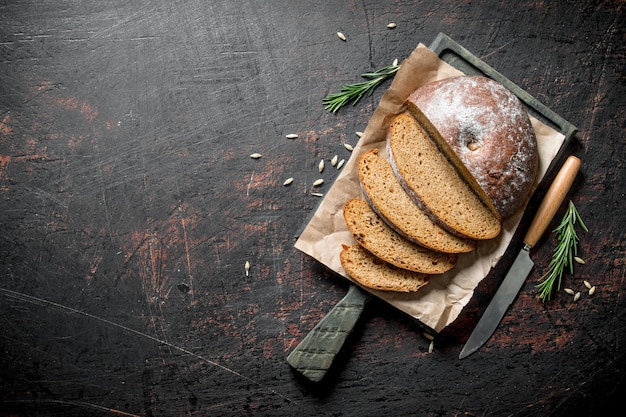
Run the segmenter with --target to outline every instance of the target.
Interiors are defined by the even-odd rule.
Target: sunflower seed
[[[338,162],[337,167],[338,170],[341,169],[345,162],[345,159],[342,159]]]
[[[323,184],[324,182],[324,180],[320,178],[320,179],[315,180],[312,185],[316,187],[317,186],[319,186]]]
[[[588,293],[590,296],[594,294],[596,290],[596,286],[592,286],[589,290]]]
[[[288,139],[294,139],[298,138],[298,135],[296,134],[287,134],[286,137]]]
[[[424,337],[428,338],[427,339],[431,341],[434,340],[434,336],[431,334],[427,332],[423,332]]]
[[[428,348],[428,353],[432,353],[434,349],[434,340],[431,340]]]
[[[353,146],[347,143],[344,143],[344,147],[349,151],[353,151]]]
[[[585,280],[583,281],[586,288],[589,289],[593,286],[587,281]]]
[[[336,166],[338,161],[338,157],[336,154],[331,160],[331,164],[332,166]]]
[[[254,153],[249,156],[253,159],[258,159],[262,157],[263,156],[259,153]]]
[[[399,61],[396,57],[396,60],[395,58],[392,64],[393,66],[397,66],[399,62]]]
[[[324,194],[323,193],[313,192],[310,194],[313,196],[319,197],[323,197]]]
[[[397,24],[396,26],[396,23],[392,23],[394,22],[387,24],[387,28],[392,29],[396,28]]]
[[[249,275],[249,271],[251,266],[249,261],[246,261],[244,267],[246,276],[248,276]]]
[[[293,177],[291,177],[287,179],[283,182],[284,187],[285,186],[287,186],[293,183],[294,180]]]
[[[337,32],[337,36],[343,41],[346,41],[346,36],[341,32]]]
[[[575,256],[574,259],[577,263],[585,265],[583,264],[587,263],[581,258],[577,256]]]
[[[357,135],[360,139],[363,135],[363,132],[359,131],[357,131],[356,133],[355,131],[356,137]]]
[[[575,293],[572,289],[568,288],[564,288],[564,292],[568,294],[569,295],[574,295]]]
[[[576,293],[573,298],[573,301],[578,301],[581,295],[581,293],[580,292],[576,292]]]
[[[322,173],[324,169],[324,161],[325,160],[321,159],[318,165],[318,169],[320,173]]]

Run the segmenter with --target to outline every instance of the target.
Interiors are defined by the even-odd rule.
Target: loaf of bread
[[[415,292],[429,282],[429,277],[427,275],[398,268],[381,260],[367,251],[361,245],[356,244],[351,246],[342,245],[342,250],[340,254],[340,261],[342,266],[350,276],[357,282],[366,287],[384,291],[407,292]]]
[[[387,144],[391,165],[402,186],[416,204],[432,217],[431,219],[450,232],[469,239],[482,240],[495,238],[502,231],[499,216],[478,196],[477,192],[459,172],[451,160],[454,156],[448,154],[437,144],[433,141],[411,114],[404,112],[395,117],[391,123],[388,131]]]
[[[401,236],[385,223],[371,208],[367,201],[359,199],[351,199],[345,204],[343,212],[346,225],[357,242],[374,255],[392,265],[412,271],[428,274],[440,274],[449,270],[455,265],[457,259],[456,255],[432,251],[411,242]]]
[[[373,210],[394,230],[407,239],[431,250],[446,253],[464,253],[472,251],[475,247],[475,242],[467,239],[461,238],[449,232],[438,225],[422,210],[414,202],[401,185],[388,161],[380,157],[376,148],[365,153],[359,158],[358,165],[360,183],[365,196]]]
[[[502,218],[508,217],[520,208],[529,195],[535,180],[538,168],[538,154],[536,138],[528,115],[518,97],[501,84],[489,78],[478,76],[458,76],[426,84],[411,94],[406,102],[410,111],[416,107],[426,116],[457,155],[488,196]]]
[[[474,250],[477,241],[496,238],[501,232],[501,219],[512,215],[528,199],[538,168],[538,153],[534,130],[520,100],[501,84],[483,77],[462,76],[427,84],[410,95],[406,103],[406,112],[399,114],[392,120],[387,133],[388,160],[381,158],[376,148],[361,155],[358,162],[359,180],[366,200],[350,199],[344,207],[344,220],[358,245],[344,246],[340,256],[342,266],[354,280],[364,286],[380,290],[404,292],[416,291],[428,282],[429,277],[449,271],[456,262],[457,254]]]

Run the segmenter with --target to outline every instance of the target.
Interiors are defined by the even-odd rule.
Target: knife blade
[[[523,240],[523,246],[502,282],[459,355],[460,360],[477,351],[491,336],[515,298],[524,282],[534,265],[529,252],[532,247],[536,244],[547,228],[566,196],[580,168],[580,159],[574,156],[569,156],[553,181],[542,201]]]

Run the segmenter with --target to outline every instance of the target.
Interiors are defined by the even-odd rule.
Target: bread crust
[[[528,198],[536,179],[538,168],[538,152],[535,134],[528,115],[519,99],[503,85],[489,78],[480,76],[458,76],[426,84],[411,94],[407,100],[408,107],[415,106],[426,116],[457,155],[490,199],[502,218],[507,218],[517,211]]]

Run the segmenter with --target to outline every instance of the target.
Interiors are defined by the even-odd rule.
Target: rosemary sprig
[[[549,301],[554,291],[555,283],[557,290],[560,289],[562,277],[566,267],[572,275],[573,273],[573,259],[577,252],[577,244],[579,240],[575,229],[575,225],[578,221],[582,229],[586,232],[588,231],[573,202],[570,201],[566,212],[558,227],[553,232],[557,234],[558,243],[548,267],[548,271],[540,278],[536,287],[538,291],[538,297],[542,302]]]
[[[366,94],[369,96],[378,85],[388,78],[394,75],[401,66],[395,63],[391,65],[383,67],[373,72],[361,74],[361,77],[366,78],[367,81],[351,84],[342,85],[339,93],[332,93],[323,98],[322,102],[326,110],[334,113],[342,107],[352,102],[353,106]]]

